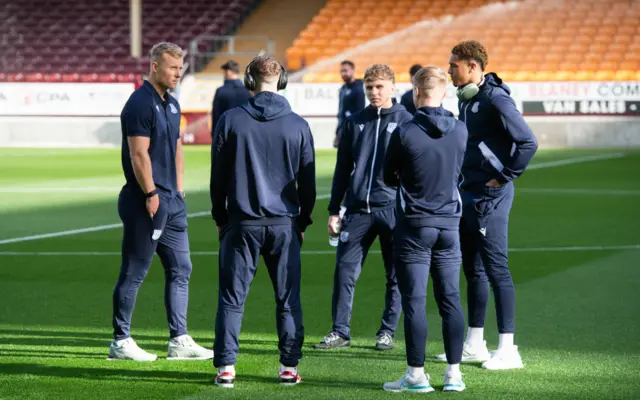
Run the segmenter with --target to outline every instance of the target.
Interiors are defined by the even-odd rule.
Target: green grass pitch
[[[363,399],[405,397],[381,391],[383,382],[397,379],[405,369],[402,319],[393,350],[382,353],[372,349],[383,306],[384,275],[380,254],[370,253],[356,288],[352,325],[353,348],[321,352],[311,348],[331,327],[331,295],[335,256],[326,239],[326,207],[335,157],[334,151],[318,151],[318,202],[304,245],[302,295],[306,340],[300,370],[304,383],[288,389],[277,385],[278,360],[272,287],[262,263],[249,295],[243,324],[235,390],[226,390],[213,386],[214,369],[209,361],[173,362],[164,360],[168,340],[163,301],[163,270],[156,259],[140,291],[133,319],[133,336],[144,349],[158,353],[160,359],[154,363],[106,362],[111,334],[111,295],[119,269],[120,227],[51,237],[37,235],[119,223],[115,200],[123,181],[118,150],[44,149],[0,149],[0,392],[0,399],[83,399],[344,398]],[[429,334],[426,369],[438,391],[427,396],[489,399],[640,398],[640,178],[640,152],[634,151],[539,151],[529,171],[517,182],[510,227],[510,266],[515,280],[517,300],[516,337],[526,369],[491,373],[471,364],[462,366],[467,389],[463,394],[441,394],[444,366],[431,358],[443,350],[439,319],[430,290],[428,301]],[[206,215],[189,219],[193,266],[188,317],[190,332],[202,345],[212,346],[217,294],[217,237],[212,220]],[[207,147],[186,148],[187,205],[189,213],[208,212],[209,153]],[[485,335],[490,349],[498,345],[494,312],[490,302]],[[34,240],[11,240],[36,235]],[[463,277],[463,305],[466,309]]]

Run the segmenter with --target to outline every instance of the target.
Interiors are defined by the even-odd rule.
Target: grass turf
[[[405,369],[402,320],[391,352],[376,352],[372,347],[383,306],[384,276],[380,255],[370,254],[357,285],[352,324],[353,348],[326,352],[310,349],[330,328],[330,304],[335,257],[328,246],[325,227],[327,199],[320,199],[302,251],[322,251],[324,254],[303,254],[303,303],[306,341],[300,369],[304,383],[291,389],[276,385],[278,361],[272,288],[264,267],[259,268],[245,308],[236,389],[229,391],[212,386],[213,370],[210,362],[172,362],[161,359],[151,364],[105,361],[110,339],[111,294],[119,269],[120,228],[0,245],[0,338],[0,399],[73,399],[280,398],[391,398],[399,396],[381,391],[382,382],[397,379]],[[640,164],[640,152],[627,152],[624,157],[531,170],[518,181],[510,228],[510,265],[517,288],[516,340],[527,368],[519,371],[489,372],[472,365],[462,367],[468,388],[459,398],[637,398],[640,394],[640,320],[637,315],[640,250],[634,249],[551,251],[555,247],[640,245],[639,181],[635,175]],[[66,150],[0,149],[0,240],[119,222],[114,203],[122,182],[118,150]],[[167,332],[163,301],[164,274],[156,259],[140,291],[133,320],[133,336],[144,349],[166,356]],[[189,325],[191,334],[203,345],[212,345],[217,293],[217,256],[197,253],[192,256],[194,267],[190,288]],[[186,158],[189,213],[208,210],[208,149],[188,147]],[[440,323],[431,293],[427,303],[430,328],[426,369],[435,387],[441,389],[444,366],[428,358],[442,351]],[[218,244],[213,224],[208,216],[189,219],[192,252],[216,252]],[[318,194],[328,194],[335,152],[318,152]],[[533,165],[600,154],[609,152],[581,151],[540,151]],[[492,302],[487,317],[486,337],[491,349],[498,343]],[[110,252],[102,255],[28,255],[21,252]]]

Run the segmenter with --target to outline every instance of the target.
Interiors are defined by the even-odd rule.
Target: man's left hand
[[[491,187],[499,187],[503,186],[503,185],[499,183],[496,179],[492,179],[486,183],[486,186]]]

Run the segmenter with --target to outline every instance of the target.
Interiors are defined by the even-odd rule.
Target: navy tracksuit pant
[[[122,256],[120,273],[113,294],[113,319],[114,339],[119,340],[130,337],[130,325],[138,291],[151,265],[154,253],[158,254],[165,271],[165,305],[171,339],[187,333],[188,286],[192,269],[187,229],[187,217],[185,201],[178,195],[171,197],[161,193],[159,209],[152,220],[146,209],[146,199],[136,191],[126,187],[121,190],[118,201],[118,212],[123,224]]]
[[[333,331],[346,339],[350,339],[350,323],[353,303],[355,284],[360,274],[368,252],[376,237],[379,237],[385,269],[386,281],[385,306],[380,327],[376,335],[385,334],[394,335],[402,311],[393,260],[393,233],[396,223],[396,212],[394,207],[367,214],[348,214],[344,217],[337,251],[332,304]]]
[[[489,294],[489,282],[494,292],[499,333],[515,333],[515,291],[511,275],[508,268],[508,225],[509,215],[514,196],[513,182],[497,188],[485,187],[483,193],[467,191],[462,192],[463,208],[463,215],[460,226],[463,266],[468,286],[468,318],[470,327],[484,327],[485,317]]]
[[[408,365],[412,367],[424,367],[427,336],[426,300],[428,280],[430,273],[433,279],[434,295],[442,321],[442,329],[445,351],[449,365],[460,363],[463,349],[464,333],[464,317],[460,300],[460,267],[461,259],[458,229],[448,230],[430,227],[418,227],[408,226],[401,222],[396,230],[394,241],[395,262],[399,288],[402,296],[402,307],[404,314],[406,353]]]
[[[301,272],[301,236],[295,224],[271,225],[243,225],[235,223],[228,223],[220,234],[221,245],[219,255],[219,287],[218,306],[215,325],[214,355],[214,364],[216,368],[227,365],[235,365],[239,347],[238,339],[241,327],[245,303],[251,283],[256,273],[259,257],[262,255],[274,288],[276,304],[276,325],[279,338],[280,362],[287,367],[296,367],[302,356],[302,347],[304,340],[304,330],[300,294]]]

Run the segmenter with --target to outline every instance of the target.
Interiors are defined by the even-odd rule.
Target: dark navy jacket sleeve
[[[300,205],[300,215],[298,221],[298,226],[301,232],[304,232],[308,226],[312,224],[312,212],[315,205],[316,195],[315,153],[313,136],[308,126],[303,132],[303,137],[301,147],[301,153],[299,169],[297,179],[297,188]]]
[[[399,185],[398,172],[400,170],[403,150],[398,127],[396,128],[390,137],[383,169],[383,177],[385,184],[395,187]]]
[[[212,116],[211,114],[212,122],[212,136],[214,135],[217,123],[221,116],[224,111],[223,108],[223,99],[219,89],[217,89],[214,97],[212,109]]]
[[[364,109],[365,107],[365,93],[363,88],[362,85],[359,85],[356,91],[356,95],[354,101],[358,108],[357,107],[358,112]]]
[[[122,123],[127,137],[134,136],[139,136],[150,137],[154,119],[153,108],[150,104],[139,102],[132,102],[126,106],[129,108],[123,113]]]
[[[217,226],[223,226],[227,224],[229,217],[226,205],[228,181],[232,167],[230,158],[231,154],[227,148],[227,135],[228,131],[227,124],[223,116],[216,125],[211,149],[211,165],[210,188],[210,195],[212,206],[211,214]]]
[[[337,157],[332,186],[331,197],[328,208],[330,215],[338,215],[340,210],[341,203],[344,197],[348,187],[350,177],[354,167],[351,148],[352,147],[353,131],[354,124],[349,119],[343,123],[342,135],[338,147]]]
[[[515,151],[512,156],[508,165],[504,165],[504,168],[498,179],[502,183],[506,183],[515,179],[522,174],[535,154],[538,147],[538,143],[534,134],[525,121],[521,114],[518,110],[513,99],[509,96],[496,96],[492,98],[491,103],[499,113],[506,131],[515,144]]]

